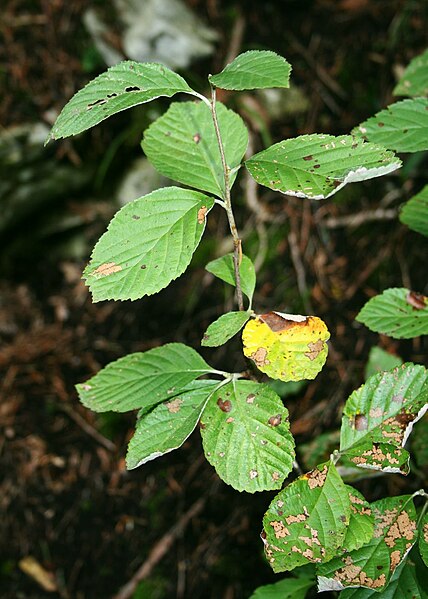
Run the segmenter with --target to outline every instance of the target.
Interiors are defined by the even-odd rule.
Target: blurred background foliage
[[[158,175],[144,158],[140,145],[143,130],[167,108],[169,101],[160,100],[119,114],[79,137],[43,146],[46,135],[61,107],[86,82],[120,59],[161,61],[178,70],[199,92],[207,92],[206,74],[218,72],[235,54],[250,49],[271,49],[286,57],[293,67],[290,90],[234,94],[223,92],[220,99],[241,114],[251,131],[251,153],[287,137],[314,132],[342,134],[392,101],[393,85],[408,61],[427,47],[427,4],[423,0],[229,0],[72,0],[3,0],[0,19],[0,298],[0,501],[5,515],[0,526],[0,594],[7,599],[54,596],[82,599],[114,596],[200,496],[204,506],[174,539],[174,544],[162,559],[148,564],[148,575],[135,592],[134,598],[205,597],[247,598],[256,586],[276,580],[263,558],[258,534],[271,494],[244,496],[219,483],[204,458],[196,435],[180,450],[129,474],[122,458],[132,431],[133,416],[90,413],[79,405],[73,386],[119,356],[170,341],[182,341],[200,350],[200,339],[209,322],[234,305],[232,291],[203,270],[205,263],[231,249],[226,220],[219,210],[213,212],[203,241],[185,275],[155,297],[135,302],[93,304],[79,277],[94,244],[119,206],[168,182]],[[421,153],[404,158],[404,168],[388,177],[350,186],[326,202],[310,202],[256,188],[242,172],[233,191],[245,252],[255,261],[259,272],[254,309],[315,314],[326,320],[333,337],[327,366],[316,380],[307,384],[275,386],[288,406],[302,467],[311,468],[335,447],[343,402],[370,372],[395,359],[424,362],[424,348],[420,339],[399,342],[371,333],[353,319],[368,298],[387,287],[404,286],[426,293],[426,249],[421,238],[397,221],[399,207],[426,183],[427,155]],[[416,490],[427,479],[427,420],[416,425],[414,470],[409,480],[392,474],[356,483],[369,500]],[[201,351],[214,367],[242,370],[246,367],[238,338],[223,348]],[[34,557],[45,583],[26,571],[20,559]]]

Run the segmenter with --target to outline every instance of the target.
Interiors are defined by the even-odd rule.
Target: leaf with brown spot
[[[314,379],[326,361],[328,349],[327,344],[330,335],[324,322],[319,317],[283,314],[278,312],[271,312],[266,314],[258,315],[256,319],[251,320],[246,324],[242,336],[244,347],[244,354],[252,360],[260,370],[273,378],[285,381],[296,381],[304,379]]]
[[[359,468],[381,471],[391,473],[398,473],[406,475],[409,473],[410,469],[409,463],[410,459],[409,453],[402,447],[398,447],[392,444],[384,443],[377,443],[369,441],[354,446],[342,454],[346,459]]]
[[[240,491],[253,492],[280,488],[285,478],[291,470],[294,458],[294,441],[289,429],[288,412],[279,397],[268,385],[239,379],[222,386],[208,403],[201,418],[203,426],[201,432],[204,451],[208,461],[213,465],[221,479]],[[273,413],[279,421],[275,427],[269,424],[269,420]]]
[[[380,592],[387,586],[397,567],[406,556],[417,539],[416,522],[417,518],[412,496],[391,497],[380,500],[371,504],[375,522],[374,532],[370,541],[358,549],[346,553],[342,556],[333,558],[329,563],[317,566],[319,591],[330,590],[340,590],[353,586],[364,587]]]
[[[309,563],[321,563],[329,560],[336,554],[343,543],[351,515],[349,493],[334,465],[329,462],[319,466],[314,470],[300,477],[289,485],[275,497],[263,519],[265,551],[269,563],[275,572],[291,570],[298,566]]]
[[[118,265],[114,262],[110,262],[101,265],[92,272],[96,276],[107,276],[117,272],[119,272],[122,270],[122,266]]]

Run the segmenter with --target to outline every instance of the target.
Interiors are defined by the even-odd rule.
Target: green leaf
[[[401,152],[416,152],[428,149],[428,99],[422,98],[404,100],[394,103],[359,125],[353,130],[353,134],[390,150]]]
[[[375,520],[375,526],[373,535],[369,542],[359,549],[345,553],[341,556],[333,558],[330,562],[318,565],[318,586],[319,592],[331,590],[342,590],[348,587],[364,587],[380,592],[387,586],[394,572],[416,541],[416,513],[411,496],[388,497],[371,504]]]
[[[308,590],[315,585],[313,578],[308,578],[287,578],[279,581],[273,584],[261,586],[251,595],[250,599],[305,599]]]
[[[268,385],[242,380],[234,380],[221,388],[211,397],[202,415],[201,422],[201,429],[204,451],[208,461],[213,465],[221,479],[239,491],[253,492],[280,488],[286,476],[290,473],[295,455],[294,450],[294,441],[289,429],[288,412],[279,398]]]
[[[147,411],[161,402],[171,398],[192,381],[211,371],[210,367],[195,350],[180,343],[171,343],[147,351],[130,354],[109,364],[85,383],[77,385],[77,389],[81,403],[96,412],[114,411],[121,412],[142,408]]]
[[[298,566],[309,562],[320,563],[331,559],[342,545],[350,519],[350,500],[348,491],[332,462],[328,462],[300,477],[285,488],[275,497],[263,519],[265,552],[269,563],[275,572],[291,570]]]
[[[406,225],[411,229],[427,237],[428,237],[428,185],[426,185],[418,194],[405,203],[401,209],[400,216],[399,215],[400,221]]]
[[[158,292],[185,271],[200,240],[205,229],[206,215],[213,206],[213,199],[198,192],[174,187],[169,187],[157,190],[126,205],[118,211],[110,223],[107,232],[100,238],[93,251],[90,262],[84,272],[84,277],[91,290],[94,302],[110,299],[121,300],[129,299],[133,300]]]
[[[372,377],[349,397],[344,407],[341,430],[340,451],[345,452],[363,444],[386,443],[398,448],[403,447],[412,429],[414,423],[422,417],[428,406],[428,382],[427,371],[423,366],[406,363],[390,371],[377,374]]]
[[[113,66],[90,82],[82,89],[73,96],[60,113],[49,135],[48,140],[63,138],[80,133],[96,125],[107,118],[128,108],[144,103],[162,96],[171,97],[180,92],[196,95],[183,78],[163,65],[155,63],[141,63],[130,61],[125,61]]]
[[[212,193],[220,197],[224,197],[224,175],[219,148],[210,109],[205,103],[185,102],[181,103],[173,103],[165,114],[159,118],[145,131],[141,146],[149,160],[160,173],[183,184]],[[220,103],[217,103],[217,113],[224,146],[226,161],[231,170],[230,183],[232,184],[236,176],[239,165],[245,153],[248,142],[248,132],[240,116]]]
[[[336,136],[320,134],[312,134],[282,141],[251,157],[245,164],[253,178],[259,183],[269,188],[289,195],[317,200],[330,197],[349,183],[362,181],[390,173],[401,166],[401,162],[393,153],[372,144],[367,144],[351,136]]]
[[[428,334],[428,298],[418,293],[410,291],[405,288],[391,288],[385,290],[382,294],[371,298],[364,306],[356,317],[357,321],[366,325],[370,330],[390,336],[397,339],[405,338],[406,339],[416,337],[420,335]]]
[[[411,450],[414,455],[418,468],[428,468],[428,415],[426,414],[415,426],[415,431],[411,438]]]
[[[398,356],[391,354],[380,347],[374,345],[370,350],[365,370],[365,378],[366,380],[376,373],[386,371],[402,364],[403,363],[402,359]]]
[[[406,559],[396,570],[388,585],[381,593],[383,599],[421,599],[420,590],[416,579],[415,570],[415,566]],[[379,590],[372,590],[360,588],[352,588],[344,590],[340,594],[340,599],[373,599],[380,596]]]
[[[404,449],[393,444],[373,442],[369,440],[354,446],[342,455],[354,465],[360,468],[371,470],[375,470],[392,473],[400,473],[406,475],[410,472],[409,464],[410,458],[409,453]]]
[[[411,97],[428,95],[428,48],[420,55],[414,58],[407,67],[393,91],[394,96],[407,96]]]
[[[291,65],[282,57],[271,51],[249,51],[239,55],[218,74],[209,76],[209,81],[216,87],[229,90],[247,90],[267,88],[288,88],[291,69]]]
[[[426,566],[428,566],[428,515],[426,512],[420,524],[419,541],[419,548],[421,556]]]
[[[219,381],[194,381],[190,389],[180,392],[171,399],[158,405],[151,411],[138,419],[134,435],[129,443],[126,459],[126,463],[129,470],[142,465],[149,461],[168,453],[180,447],[195,429],[201,414],[210,396],[219,385]]]
[[[350,486],[346,485],[346,488],[349,494],[350,504],[350,519],[343,543],[343,551],[347,552],[358,549],[362,546],[369,542],[372,537],[374,528],[374,519],[370,505],[361,494],[357,490]]]
[[[205,268],[210,273],[231,285],[236,286],[234,269],[233,254],[229,253],[208,263]],[[239,268],[242,291],[248,297],[251,303],[254,292],[256,283],[256,275],[254,266],[251,260],[246,255],[242,255],[242,260]]]
[[[203,337],[201,344],[202,346],[215,347],[222,345],[239,332],[250,317],[250,313],[243,311],[231,312],[221,315],[217,320],[210,324]]]

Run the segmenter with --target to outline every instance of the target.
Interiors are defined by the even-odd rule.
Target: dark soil
[[[161,599],[165,597],[246,599],[257,586],[277,580],[264,560],[260,534],[262,516],[274,494],[243,495],[222,483],[203,457],[199,433],[195,432],[180,450],[128,473],[123,460],[136,415],[96,415],[80,406],[73,386],[120,356],[177,340],[199,349],[205,326],[232,305],[233,298],[202,269],[227,234],[226,221],[213,219],[189,271],[156,297],[134,302],[93,304],[79,276],[92,247],[114,211],[110,193],[125,166],[141,152],[136,131],[111,161],[108,177],[95,186],[89,175],[81,187],[44,206],[40,215],[30,211],[6,230],[1,243],[3,278],[0,288],[0,597],[34,599],[59,596],[65,599],[94,599],[112,597],[132,576],[167,532],[172,532],[174,541],[162,559],[155,560],[150,574],[135,597]],[[426,293],[426,252],[421,238],[394,219],[363,220],[356,225],[341,217],[365,214],[378,207],[396,211],[401,203],[421,188],[427,167],[424,155],[394,176],[352,186],[328,203],[308,203],[263,190],[258,195],[267,215],[264,223],[244,205],[243,183],[237,186],[238,220],[244,231],[245,252],[254,258],[261,255],[259,236],[266,241],[266,258],[259,276],[254,308],[260,313],[272,309],[320,315],[333,333],[328,363],[318,378],[287,401],[297,446],[339,426],[342,406],[351,391],[361,384],[369,349],[377,344],[407,360],[423,363],[426,350],[420,340],[398,342],[372,333],[353,319],[367,299],[387,287],[404,286]],[[238,51],[266,47],[286,56],[293,66],[293,82],[309,101],[309,109],[273,120],[261,104],[255,105],[274,141],[308,132],[344,133],[391,101],[396,71],[427,46],[427,11],[424,0],[346,0],[234,2],[188,0],[188,4],[221,34],[217,54],[182,75],[197,78],[220,69],[230,46],[236,42]],[[92,47],[81,21],[86,1],[3,0],[0,27],[0,121],[4,127],[49,119],[48,110],[61,108],[68,98],[103,67],[84,73],[81,60]],[[117,138],[129,117],[126,112],[79,139],[55,144],[48,159],[56,165],[95,172],[106,148]],[[58,218],[78,214],[81,218],[74,232],[83,241],[85,255],[78,259],[58,248],[68,234],[60,229],[31,243],[40,223],[59,207]],[[369,500],[410,492],[424,485],[426,475],[421,471],[406,478],[392,475],[356,484]],[[214,367],[246,369],[238,339],[222,349],[200,351]],[[53,574],[57,591],[50,593],[22,571],[20,560],[33,556],[46,572]],[[252,119],[244,99],[226,95],[222,100],[242,110],[254,132],[255,149],[263,147],[256,120]],[[205,505],[177,536],[174,526],[201,496]],[[144,109],[132,117],[138,125],[147,119]],[[240,18],[245,29],[241,40],[236,23]],[[112,35],[121,38],[112,14]]]

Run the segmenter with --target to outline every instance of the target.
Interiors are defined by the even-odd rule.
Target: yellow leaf
[[[329,332],[324,322],[319,317],[283,314],[279,312],[272,312],[260,315],[248,322],[243,331],[242,337],[244,346],[244,354],[253,360],[257,367],[272,378],[288,381],[296,381],[304,379],[313,379],[320,371],[325,363],[328,351],[327,342],[330,336]]]

